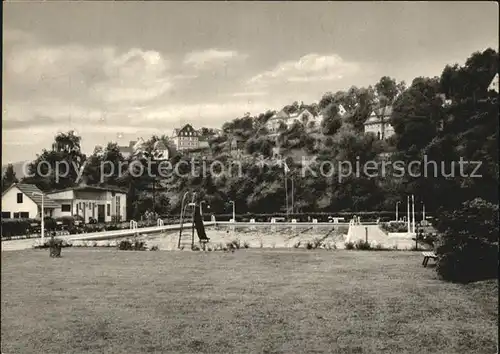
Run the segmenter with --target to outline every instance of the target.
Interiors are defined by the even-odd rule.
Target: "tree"
[[[387,124],[386,117],[387,113],[390,108],[394,103],[396,99],[401,93],[405,91],[406,87],[404,80],[397,84],[396,80],[391,78],[387,76],[383,76],[375,86],[375,107],[378,108],[379,116],[381,120],[382,130],[381,139],[384,140],[385,138],[385,125]]]
[[[425,147],[436,137],[440,123],[444,116],[444,111],[442,107],[442,102],[437,96],[440,91],[438,78],[420,78],[414,79],[411,86],[399,96],[394,105],[390,122],[394,128],[396,135],[396,144],[399,151],[408,152],[413,146],[416,151],[420,151]],[[420,156],[411,156],[411,158],[416,158]]]
[[[43,150],[41,154],[33,161],[29,164],[29,175],[23,179],[23,182],[34,184],[43,190],[70,188],[82,182],[80,178],[87,157],[81,151],[80,144],[81,138],[72,131],[57,134],[51,150]]]
[[[3,174],[2,179],[2,192],[3,192],[13,184],[18,182],[14,168],[12,164],[8,164]]]
[[[487,202],[480,198],[477,198],[463,203],[459,209],[441,214],[437,226],[443,237],[437,250],[439,257],[437,272],[443,279],[458,282],[468,282],[486,279],[498,279],[498,236],[499,232],[498,205]]]
[[[328,135],[332,135],[336,133],[342,124],[342,119],[338,113],[338,108],[336,104],[330,104],[325,110],[324,117],[322,122],[322,126],[323,134]]]

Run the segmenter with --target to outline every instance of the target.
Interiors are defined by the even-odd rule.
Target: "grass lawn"
[[[65,248],[60,259],[49,259],[48,250],[33,250],[2,252],[1,308],[1,334],[2,352],[6,354],[19,353],[272,353],[496,353],[498,289],[496,280],[467,285],[450,284],[437,280],[434,269],[421,267],[421,253],[405,252],[389,252],[256,249],[240,250],[233,253],[215,252],[138,252],[107,249]]]

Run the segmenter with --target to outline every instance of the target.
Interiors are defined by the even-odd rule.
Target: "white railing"
[[[164,221],[160,218],[158,218],[157,221],[157,226],[159,227],[164,226]]]
[[[138,227],[138,223],[134,220],[130,220],[130,229],[137,229]]]

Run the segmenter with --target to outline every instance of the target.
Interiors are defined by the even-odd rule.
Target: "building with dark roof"
[[[40,190],[36,185],[19,183],[11,185],[7,190],[2,193],[2,218],[40,218],[43,204],[44,216],[54,216],[60,205]]]
[[[191,124],[185,124],[182,128],[178,128],[174,129],[171,139],[175,145],[176,149],[180,151],[185,150],[191,150],[199,148],[200,142],[199,143],[200,133],[196,130],[195,130]]]

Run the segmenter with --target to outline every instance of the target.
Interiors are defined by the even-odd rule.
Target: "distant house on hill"
[[[364,129],[365,133],[372,133],[376,135],[380,139],[386,139],[394,134],[394,129],[390,123],[390,119],[392,114],[392,106],[386,106],[386,107],[375,109],[370,115],[364,124]]]
[[[182,128],[178,128],[174,129],[172,136],[172,140],[176,147],[178,151],[197,149],[200,145],[200,135],[199,131],[195,130],[191,124],[185,124]]]
[[[488,87],[488,91],[494,91],[498,93],[499,93],[499,75],[497,72],[496,74],[493,78],[489,86]]]
[[[293,126],[293,124],[297,122],[303,124],[308,128],[310,122],[315,122],[315,124],[320,124],[323,118],[321,114],[314,114],[306,108],[301,110],[290,114],[285,111],[286,110],[281,110],[270,118],[268,120],[265,125],[267,129],[271,134],[278,133],[280,127],[284,125],[287,129]]]
[[[139,137],[136,141],[130,141],[128,146],[120,146],[118,147],[120,152],[125,159],[127,159],[131,156],[135,154],[142,149],[145,143],[143,139]]]

